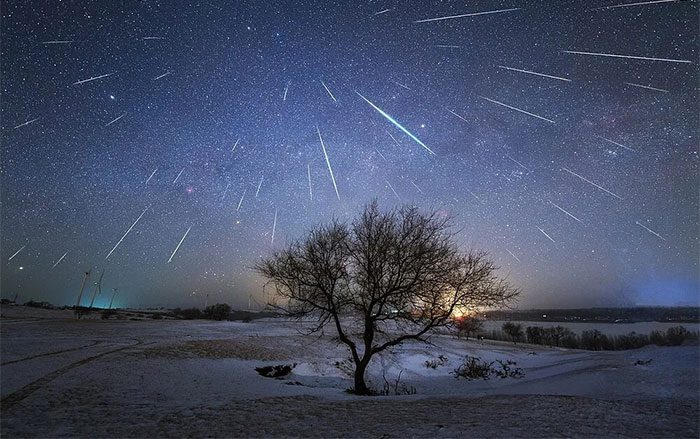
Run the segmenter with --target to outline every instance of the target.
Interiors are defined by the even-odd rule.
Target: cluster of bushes
[[[207,319],[219,321],[228,319],[231,312],[231,308],[230,305],[223,303],[207,306],[203,311],[197,308],[191,308],[183,309],[177,308],[173,310],[173,314],[178,318],[187,320],[198,319]]]
[[[521,378],[524,374],[522,369],[517,367],[517,362],[510,360],[503,361],[499,360],[491,362],[484,361],[479,357],[466,356],[464,362],[452,372],[457,378],[461,377],[469,380],[476,379],[488,380],[493,375],[502,379],[507,378]]]
[[[510,322],[505,322],[501,331],[496,330],[479,334],[485,338],[515,342],[522,341],[532,344],[546,345],[552,347],[560,347],[591,350],[618,350],[635,349],[652,344],[662,346],[677,346],[686,343],[698,342],[698,333],[689,331],[683,326],[670,327],[665,331],[652,331],[649,335],[632,332],[623,335],[609,336],[597,330],[585,330],[579,336],[568,328],[560,326],[549,327],[529,326],[523,330],[523,325]]]

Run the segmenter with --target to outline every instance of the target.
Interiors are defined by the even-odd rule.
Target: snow
[[[255,320],[251,323],[229,322],[156,320],[73,320],[63,311],[32,310],[21,307],[3,307],[0,327],[2,430],[5,437],[88,436],[100,437],[204,436],[227,437],[307,436],[322,437],[490,436],[519,437],[583,436],[698,437],[699,347],[647,347],[631,351],[593,352],[498,342],[467,341],[447,335],[432,336],[429,343],[406,343],[374,358],[367,373],[370,383],[380,389],[386,379],[392,388],[400,373],[400,383],[417,391],[414,395],[358,397],[344,391],[352,386],[350,354],[330,333],[320,336],[304,336],[298,323],[279,319]],[[513,360],[525,372],[521,379],[464,380],[451,374],[467,354],[488,361]],[[295,369],[286,379],[264,378],[254,371],[257,366],[297,363]],[[424,364],[441,356],[445,361],[434,369]],[[635,365],[636,360],[652,360],[646,365]]]

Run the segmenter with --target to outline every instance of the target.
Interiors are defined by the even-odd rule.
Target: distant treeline
[[[612,336],[604,334],[597,330],[587,330],[578,335],[568,328],[560,326],[551,327],[529,326],[525,328],[521,323],[505,322],[501,329],[486,331],[478,330],[474,331],[477,337],[495,340],[518,342],[575,349],[596,350],[617,350],[636,349],[647,345],[670,346],[677,346],[687,344],[698,344],[698,332],[690,331],[682,326],[671,327],[664,331],[653,331],[647,335],[633,332],[627,334]]]
[[[520,310],[501,310],[485,311],[479,316],[494,320],[517,321],[579,322],[626,323],[654,321],[659,322],[700,323],[700,307],[627,307],[625,308],[597,308],[575,309],[542,309]]]

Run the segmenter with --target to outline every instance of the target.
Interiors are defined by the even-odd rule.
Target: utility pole
[[[84,277],[82,282],[81,285],[79,296],[78,296],[74,311],[75,316],[78,316],[78,309],[80,305],[85,285],[86,282],[91,272],[91,269],[84,273]]]

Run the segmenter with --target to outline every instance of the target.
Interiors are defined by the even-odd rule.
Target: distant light
[[[547,318],[547,315],[545,314],[542,315],[543,318]]]
[[[19,270],[23,270],[24,268],[25,267],[21,266],[20,265]]]
[[[114,100],[115,99],[114,95],[111,95],[109,96],[111,100]]]

